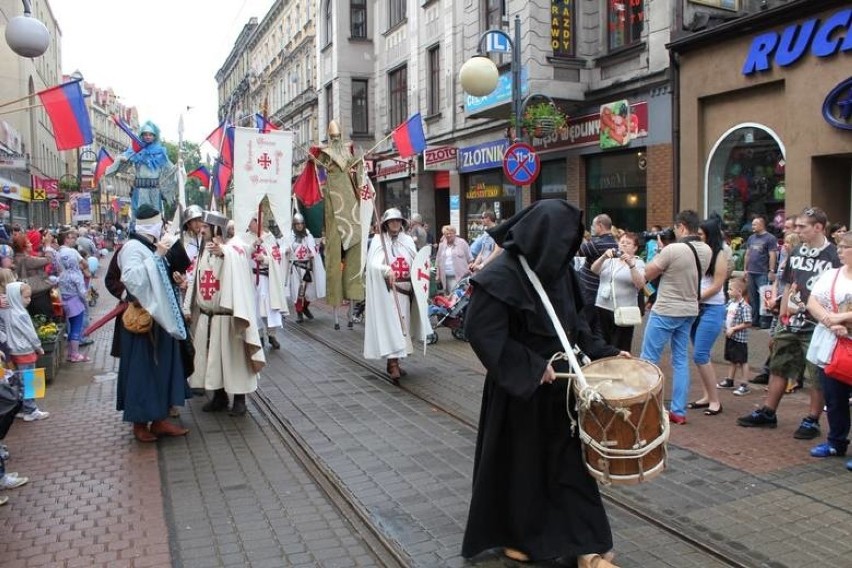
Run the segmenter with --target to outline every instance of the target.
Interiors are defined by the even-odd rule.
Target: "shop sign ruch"
[[[0,155],[0,168],[27,171],[27,162],[26,157],[22,154],[14,154],[10,155]]]
[[[458,149],[458,172],[465,173],[489,169],[502,168],[502,163],[505,152],[509,145],[508,140],[497,140],[473,146]]]
[[[443,146],[441,147],[428,148],[423,152],[424,162],[424,170],[432,171],[445,170],[451,170],[456,169],[458,150],[455,146]]]
[[[845,130],[852,130],[852,76],[836,86],[827,96],[824,102],[822,111],[824,119],[832,126]]]
[[[601,119],[603,108],[609,108],[611,113],[613,107],[620,109],[620,104],[627,101],[621,101],[601,106],[601,112],[574,117],[570,117],[565,128],[558,130],[547,136],[533,139],[532,146],[537,150],[546,151],[568,148],[574,148],[599,144],[603,147],[609,147],[602,144]],[[628,105],[629,136],[619,135],[618,139],[621,143],[626,144],[633,139],[646,137],[648,133],[648,103],[643,101]],[[610,121],[606,120],[607,128],[611,126]],[[619,147],[618,143],[612,147]]]
[[[780,32],[770,31],[754,37],[742,68],[742,74],[746,76],[770,70],[774,61],[779,67],[785,67],[797,62],[809,49],[812,55],[819,58],[824,58],[835,55],[839,52],[849,53],[852,46],[852,7],[838,11],[826,19],[812,18],[802,23],[792,24]]]
[[[375,179],[378,182],[387,181],[409,177],[410,175],[410,167],[409,162],[401,160],[391,159],[376,162]]]

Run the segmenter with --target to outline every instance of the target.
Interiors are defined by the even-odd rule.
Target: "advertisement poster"
[[[630,141],[637,136],[639,128],[639,118],[632,114],[629,102],[625,100],[620,100],[608,104],[602,105],[600,111],[600,130],[599,139],[601,149],[619,148],[628,145]]]
[[[92,202],[90,193],[75,193],[70,195],[70,200],[72,215],[72,221],[75,223],[92,220]]]

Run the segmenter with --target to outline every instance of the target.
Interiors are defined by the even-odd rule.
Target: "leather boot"
[[[146,443],[155,442],[157,439],[157,437],[149,431],[147,423],[133,423],[133,434],[136,439],[140,442]]]
[[[239,394],[235,396],[234,394],[232,407],[228,414],[231,416],[244,416],[247,411],[245,400],[246,394]]]
[[[296,322],[299,323],[303,323],[304,319],[302,312],[297,312],[297,317]]]
[[[269,335],[268,339],[271,346],[273,350],[279,350],[281,346],[279,342],[275,336],[273,335]]]
[[[150,429],[150,433],[159,437],[170,436],[174,437],[187,435],[186,434],[190,431],[165,419],[152,422]]]
[[[393,384],[398,385],[401,374],[399,366],[398,358],[389,358],[387,361],[387,372]]]
[[[224,389],[218,389],[214,391],[214,397],[201,407],[203,412],[214,412],[226,410],[228,407],[228,397]]]
[[[311,320],[315,319],[313,315],[310,311],[308,307],[310,302],[306,301],[304,302],[303,311],[304,315],[307,319]]]

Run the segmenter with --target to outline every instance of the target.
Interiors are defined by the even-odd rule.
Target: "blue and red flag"
[[[93,178],[93,182],[94,186],[97,186],[98,182],[105,172],[107,168],[113,164],[114,160],[105,149],[102,147],[99,151]]]
[[[256,126],[260,133],[264,133],[265,134],[274,131],[281,130],[272,124],[266,117],[259,113],[255,113]]]
[[[219,153],[220,160],[226,165],[232,167],[234,154],[234,128],[223,121],[206,139]]]
[[[139,152],[146,146],[143,142],[133,130],[120,117],[113,115],[113,120],[120,129],[127,134],[131,141],[131,147],[134,152]]]
[[[187,178],[193,178],[197,179],[204,188],[209,188],[211,178],[210,173],[206,166],[202,165],[191,172],[187,174]]]
[[[404,123],[395,128],[392,134],[393,139],[401,158],[407,158],[421,153],[426,147],[426,142],[420,113],[416,113]]]
[[[58,85],[37,93],[53,127],[55,141],[57,150],[66,150],[80,147],[91,143],[93,139],[91,124],[79,80]]]
[[[220,160],[217,160],[214,166],[211,189],[215,196],[220,199],[225,195],[232,173],[232,169],[230,165],[226,164]]]

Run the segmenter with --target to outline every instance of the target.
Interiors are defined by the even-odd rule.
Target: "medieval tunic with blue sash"
[[[119,265],[121,269],[121,280],[130,296],[152,315],[153,325],[149,334],[135,334],[121,328],[121,356],[118,374],[117,397],[117,410],[124,411],[123,420],[130,422],[148,422],[167,418],[170,406],[182,406],[189,395],[182,362],[179,340],[186,338],[186,329],[179,305],[176,290],[169,276],[171,271],[164,258],[154,254],[155,246],[140,235],[133,233],[119,253]]]

